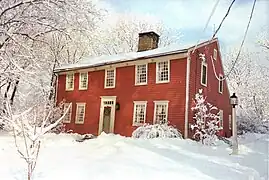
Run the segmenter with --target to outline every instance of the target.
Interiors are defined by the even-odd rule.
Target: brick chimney
[[[143,51],[154,49],[158,48],[159,36],[158,34],[152,31],[148,32],[139,33],[138,51],[138,52]]]

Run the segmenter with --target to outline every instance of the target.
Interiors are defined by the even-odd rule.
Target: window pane
[[[145,103],[144,103],[135,103],[134,106],[134,122],[132,123],[137,124],[144,124],[145,122],[146,105]]]
[[[81,73],[80,76],[80,87],[83,88],[87,88],[88,78],[88,73]]]
[[[169,105],[165,104],[156,104],[155,109],[156,107],[155,113],[156,111],[155,118],[155,123],[166,123],[167,121],[167,106]]]
[[[72,81],[74,81],[74,77],[73,74],[67,74],[66,77],[66,88],[69,89],[73,89],[74,82]]]
[[[219,83],[219,92],[223,92],[223,77],[221,75],[220,77],[219,80],[220,78]]]
[[[166,62],[158,62],[158,68],[157,66],[158,70],[158,81],[167,81],[169,80],[168,76],[169,78],[169,69],[168,65],[169,65],[168,61],[164,61]]]
[[[147,65],[145,64],[143,65],[137,65],[136,68],[137,68],[136,71],[137,75],[136,73],[136,80],[137,82],[135,83],[139,84],[142,83],[146,83],[147,81]]]
[[[86,105],[77,105],[77,117],[76,121],[79,122],[83,122],[84,120],[85,106]]]
[[[113,87],[114,85],[114,78],[115,78],[114,74],[114,70],[107,70],[106,73],[107,73],[106,76],[106,87]]]
[[[206,65],[203,65],[202,68],[202,83],[205,84],[206,84],[206,81],[207,69]]]

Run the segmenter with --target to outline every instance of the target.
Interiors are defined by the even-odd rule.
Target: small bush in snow
[[[202,93],[202,89],[201,88],[197,94],[196,93],[195,100],[195,105],[196,106],[192,107],[192,111],[196,112],[193,118],[195,123],[191,125],[191,129],[195,131],[194,135],[194,139],[206,145],[214,145],[218,138],[216,134],[218,133],[221,128],[219,126],[219,120],[220,118],[218,110],[219,109],[207,102]],[[214,114],[213,111],[217,111]]]
[[[237,130],[239,135],[242,135],[246,133],[257,133],[264,134],[269,133],[269,120],[252,119],[251,119],[247,117],[240,116],[238,117],[237,126]]]
[[[147,139],[156,138],[182,138],[182,135],[179,130],[172,126],[167,123],[163,123],[159,124],[156,124],[152,125],[148,124],[144,124],[144,125],[139,127],[132,133],[132,137],[135,138],[143,138]]]

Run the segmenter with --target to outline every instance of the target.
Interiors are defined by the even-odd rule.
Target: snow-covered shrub
[[[264,134],[269,133],[269,120],[263,120],[249,119],[246,117],[240,116],[238,117],[237,118],[237,131],[239,135],[241,135],[247,133],[257,133]]]
[[[218,108],[214,106],[207,102],[205,97],[204,97],[202,93],[202,89],[199,89],[199,91],[195,96],[195,105],[196,106],[192,107],[192,110],[195,114],[193,118],[195,123],[191,125],[191,129],[195,131],[194,132],[193,138],[198,141],[206,145],[214,145],[217,140],[218,140],[217,133],[222,129],[219,125],[219,121],[220,117],[219,113]]]
[[[152,124],[154,125],[148,124],[143,124],[145,125],[138,127],[134,132],[133,130],[132,137],[135,138],[143,138],[147,139],[156,138],[182,138],[182,135],[180,131],[171,125],[168,125],[168,123],[162,123],[158,124]]]

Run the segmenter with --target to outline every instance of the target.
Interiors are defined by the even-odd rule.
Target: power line
[[[227,74],[226,77],[228,77],[233,70],[235,66],[235,65],[237,62],[239,58],[240,54],[242,50],[242,48],[244,44],[248,31],[250,24],[250,23],[252,19],[253,13],[255,8],[256,0],[254,0],[252,8],[250,17],[248,22],[247,27],[245,31],[244,36],[239,49],[238,53],[234,62],[231,69],[230,70]]]
[[[204,28],[202,32],[203,32],[203,34],[206,29],[210,21],[210,20],[214,13],[220,0],[217,0],[214,6],[213,7],[213,8],[209,17]],[[192,52],[193,54],[194,52],[197,47],[200,40],[199,38]]]
[[[228,9],[226,13],[218,27],[214,34],[213,33],[212,40],[214,38],[217,33],[220,29],[224,21],[229,14],[232,6],[233,6],[233,5],[235,1],[236,0],[233,0]]]

